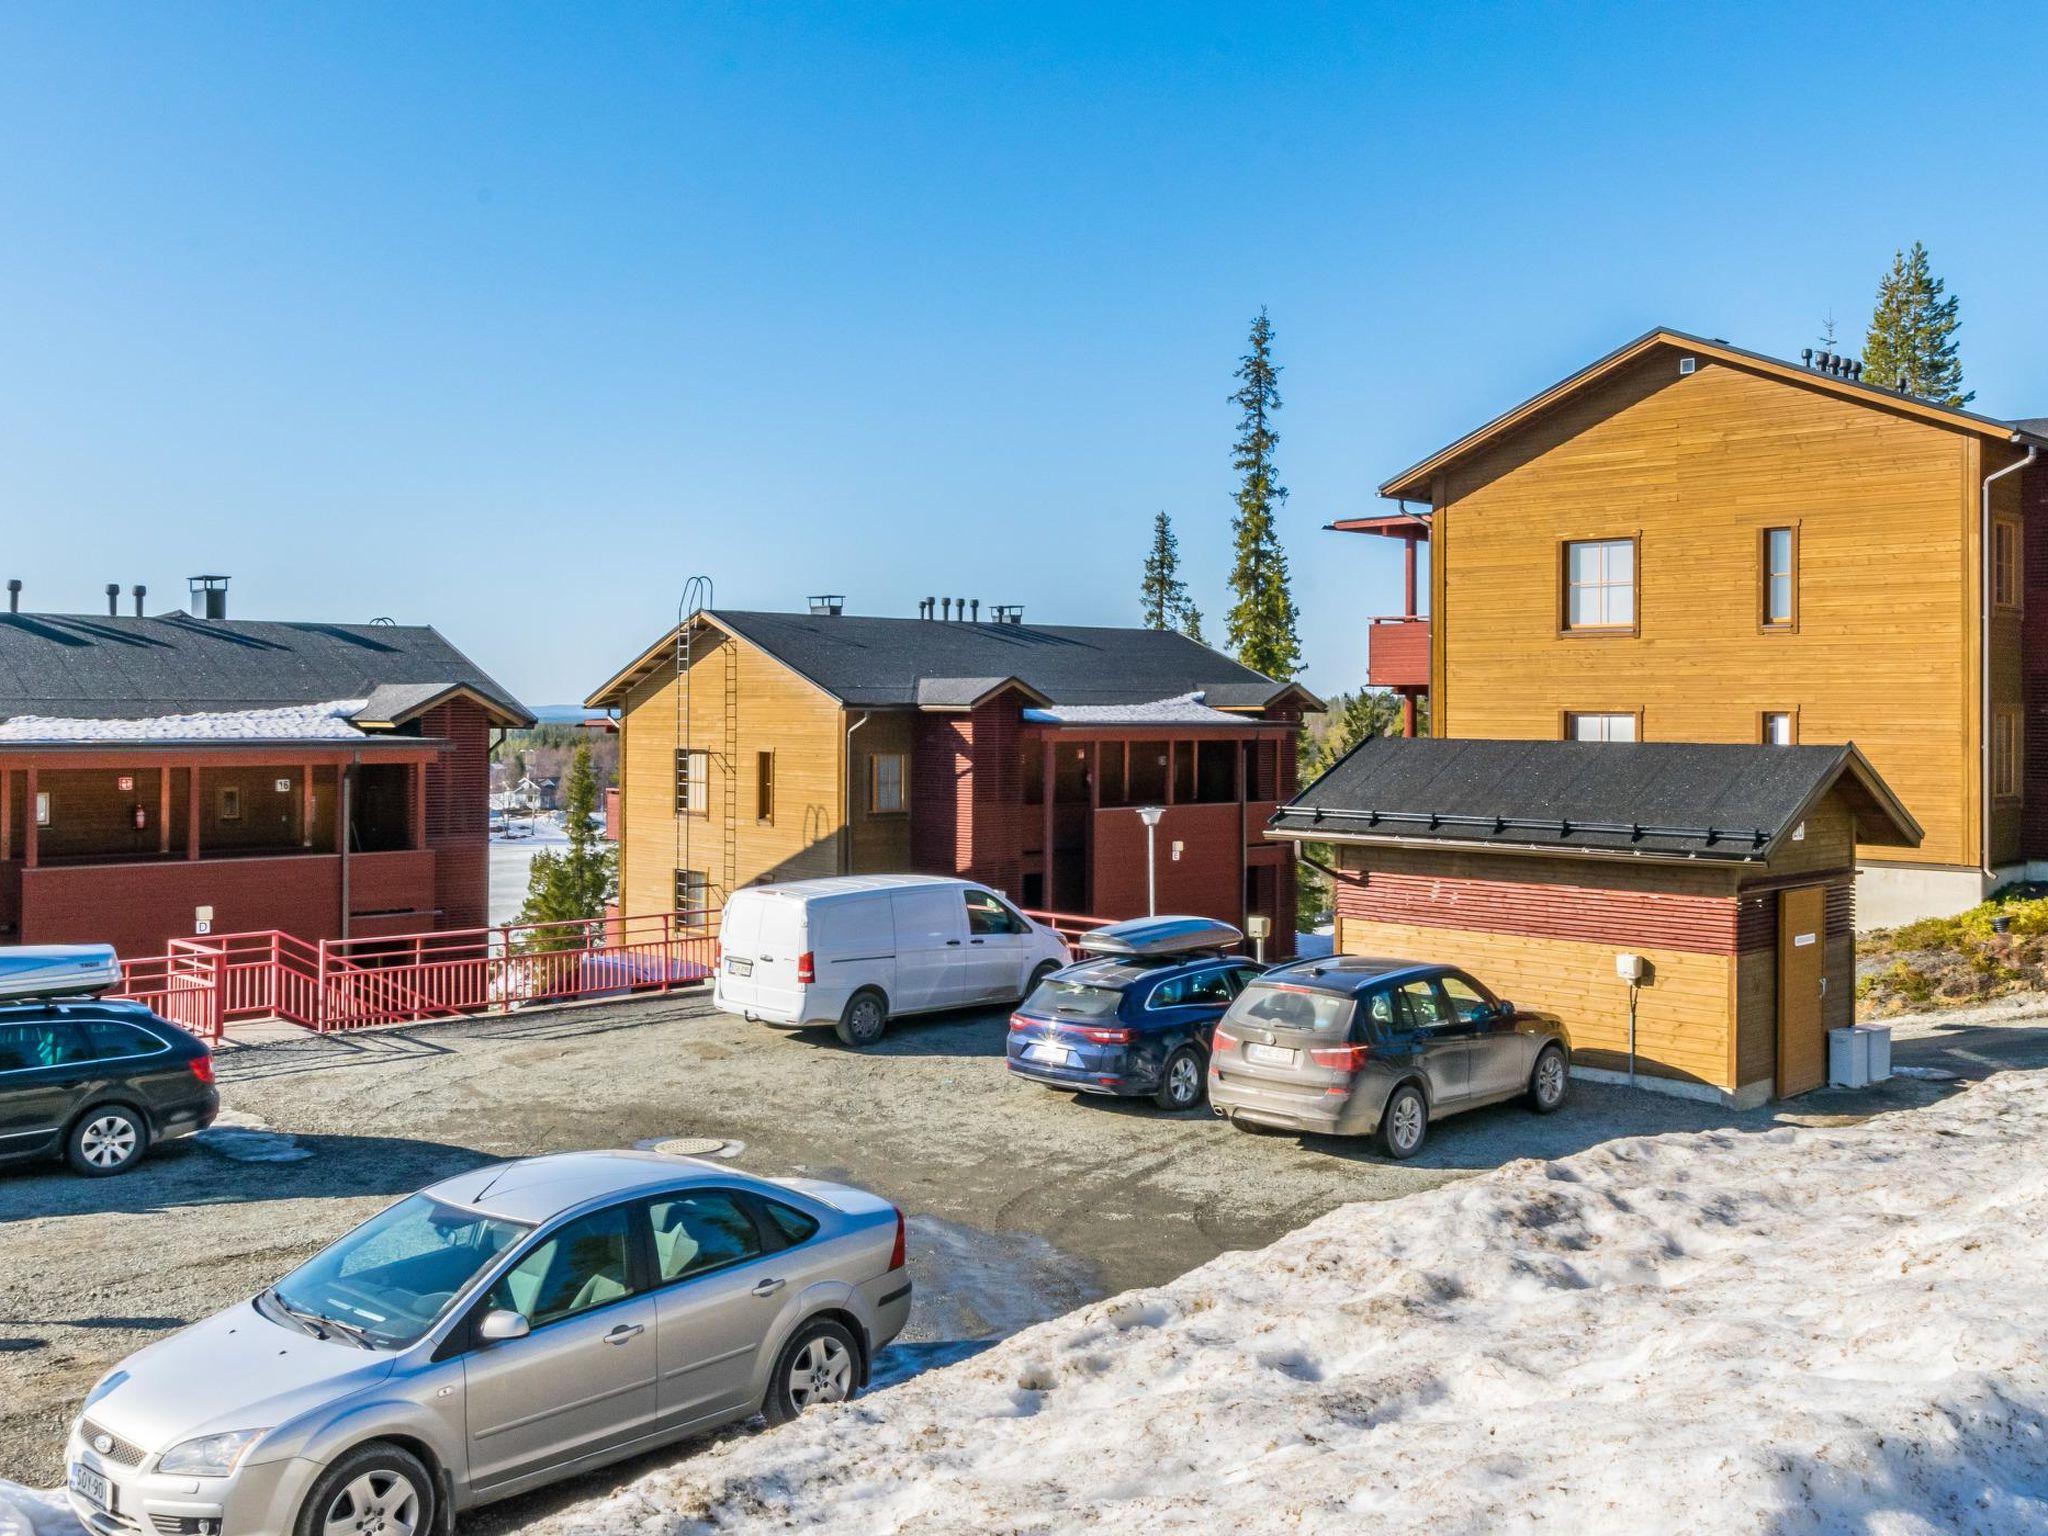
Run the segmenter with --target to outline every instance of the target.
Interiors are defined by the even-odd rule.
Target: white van
[[[879,875],[841,877],[744,888],[730,896],[724,906],[714,1001],[722,1010],[783,1027],[832,1024],[843,1042],[859,1048],[875,1042],[891,1017],[983,1004],[1011,1004],[1028,995],[1045,975],[1071,961],[1066,945],[1052,930],[1028,919],[1001,895],[969,880],[925,876]]]

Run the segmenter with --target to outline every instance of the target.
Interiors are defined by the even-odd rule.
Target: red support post
[[[12,770],[0,765],[0,863],[12,858],[12,847],[11,818]]]
[[[1042,812],[1043,818],[1042,855],[1042,894],[1047,908],[1055,907],[1054,884],[1054,864],[1056,752],[1053,736],[1049,730],[1043,744]]]
[[[426,848],[426,772],[424,763],[415,763],[412,767],[411,783],[412,797],[412,848],[417,851]]]
[[[188,778],[187,793],[187,848],[186,857],[189,862],[199,860],[201,851],[200,830],[201,799],[200,794],[200,769],[195,763],[187,769]]]
[[[159,767],[158,844],[158,856],[167,856],[170,850],[171,793],[170,786],[171,768],[167,765]]]
[[[39,859],[38,800],[38,770],[32,764],[25,771],[24,827],[24,868],[37,868]]]

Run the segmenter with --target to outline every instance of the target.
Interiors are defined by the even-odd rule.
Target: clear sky
[[[810,591],[845,591],[852,612],[910,615],[926,593],[1022,603],[1036,621],[1128,623],[1152,513],[1170,511],[1213,637],[1227,605],[1232,368],[1254,311],[1270,307],[1284,371],[1279,457],[1311,685],[1330,693],[1362,680],[1364,619],[1399,607],[1395,547],[1319,529],[1376,507],[1374,485],[1490,415],[1659,322],[1795,355],[1831,310],[1854,351],[1893,248],[1921,238],[1962,304],[1966,376],[1990,414],[2048,414],[2048,244],[2040,13],[2024,6],[1203,6],[26,4],[0,7],[0,563],[36,609],[96,611],[104,583],[145,581],[170,606],[193,570],[230,571],[240,616],[431,621],[534,705],[574,700],[662,632],[690,573],[709,572],[725,605],[796,608]]]

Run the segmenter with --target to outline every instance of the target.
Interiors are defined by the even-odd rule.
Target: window
[[[1185,1006],[1225,1007],[1234,999],[1235,991],[1232,982],[1232,971],[1221,966],[1168,979],[1155,987],[1147,1003],[1147,1007],[1161,1009]]]
[[[1020,934],[1028,931],[1028,925],[995,896],[985,891],[970,890],[963,892],[970,936],[985,936]]]
[[[1797,567],[1798,563],[1797,530],[1791,527],[1764,528],[1761,535],[1760,624],[1767,629],[1795,629],[1798,621]]]
[[[49,827],[52,823],[52,805],[50,791],[38,791],[35,800],[35,823],[38,828]]]
[[[630,1262],[630,1208],[617,1206],[574,1220],[536,1246],[500,1278],[490,1291],[487,1306],[517,1312],[535,1329],[629,1296],[634,1292]]]
[[[748,1212],[729,1193],[705,1191],[654,1201],[649,1208],[660,1281],[670,1282],[755,1257],[764,1251],[760,1233]]]
[[[677,749],[675,756],[676,779],[675,794],[675,810],[677,814],[703,814],[707,813],[708,767],[708,752],[696,749]]]
[[[1463,977],[1447,974],[1442,979],[1441,984],[1453,1013],[1465,1023],[1479,1023],[1489,1021],[1497,1010],[1492,999]]]
[[[39,1023],[0,1024],[0,1073],[76,1064],[94,1060],[95,1051],[85,1031]]]
[[[1994,605],[2017,609],[2021,604],[2022,579],[2021,560],[2021,528],[2017,522],[2000,518],[1993,521],[1992,579]]]
[[[1636,542],[1633,538],[1595,541],[1569,541],[1564,544],[1565,600],[1563,606],[1563,628],[1570,632],[1634,632],[1637,624],[1636,597]]]
[[[1342,995],[1285,984],[1256,981],[1243,992],[1227,1014],[1226,1021],[1237,1020],[1272,1029],[1340,1035],[1348,1026],[1353,1012],[1353,1000]]]
[[[95,1059],[105,1061],[151,1055],[165,1051],[167,1047],[164,1042],[148,1032],[129,1024],[111,1020],[92,1020],[85,1025],[91,1038]]]
[[[1609,742],[1633,742],[1638,739],[1637,716],[1629,713],[1575,713],[1565,715],[1564,739],[1574,741]]]
[[[2018,710],[2000,710],[1994,718],[1992,779],[1994,797],[2015,797],[2020,794],[2022,754],[2020,716]]]
[[[1434,981],[1423,980],[1408,983],[1397,989],[1408,1027],[1417,1030],[1430,1030],[1439,1028],[1451,1022],[1451,1017]]]
[[[806,1241],[818,1231],[819,1223],[812,1217],[774,1200],[762,1199],[759,1203],[786,1243],[792,1246]]]
[[[709,889],[708,874],[703,870],[680,870],[675,871],[674,892],[676,912],[699,913],[709,910]]]
[[[1764,712],[1760,717],[1760,743],[1770,745],[1791,745],[1797,742],[1796,714],[1791,712]]]
[[[756,753],[756,788],[757,822],[770,824],[774,818],[774,800],[775,782],[774,765],[775,755],[773,751],[761,751]]]
[[[240,820],[242,816],[242,800],[239,786],[227,785],[219,787],[217,794],[217,809],[218,819],[223,822]]]
[[[905,808],[905,755],[898,753],[876,753],[869,756],[869,812],[876,814],[902,813]]]

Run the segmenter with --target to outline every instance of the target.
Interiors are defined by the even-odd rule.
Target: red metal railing
[[[1053,929],[1066,943],[1070,952],[1077,959],[1083,956],[1075,943],[1081,934],[1106,925],[1114,920],[1103,918],[1021,908],[1027,917],[1042,925]]]

